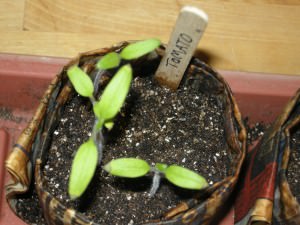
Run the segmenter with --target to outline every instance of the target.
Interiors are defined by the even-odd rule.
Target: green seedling
[[[70,175],[68,191],[71,199],[74,199],[80,197],[86,189],[91,180],[94,175],[97,165],[101,163],[104,144],[102,131],[104,126],[105,127],[110,130],[113,126],[113,120],[120,110],[124,102],[129,91],[132,78],[132,68],[130,64],[125,64],[119,68],[119,69],[105,88],[99,99],[95,99],[94,95],[95,91],[95,85],[88,74],[85,73],[82,69],[75,65],[70,67],[67,71],[67,74],[72,84],[79,95],[89,98],[93,105],[93,110],[96,119],[93,126],[91,138],[80,146],[73,161]],[[98,70],[98,74],[103,74],[103,71],[118,67],[121,63],[121,60],[130,60],[138,58],[153,51],[160,45],[160,41],[156,39],[150,39],[134,43],[133,43],[124,48],[119,54],[114,52],[108,54],[104,56],[97,62],[96,67]],[[94,83],[98,83],[96,80]]]
[[[120,177],[131,178],[135,178],[144,176],[149,173],[153,175],[153,180],[151,189],[149,195],[152,196],[157,192],[160,182],[161,177],[164,176],[168,181],[177,186],[182,188],[195,190],[199,190],[209,186],[205,178],[193,171],[183,167],[177,165],[173,165],[169,166],[165,164],[161,163],[156,163],[154,167],[152,167],[145,161],[141,159],[133,158],[120,158],[111,161],[103,167],[109,174]]]

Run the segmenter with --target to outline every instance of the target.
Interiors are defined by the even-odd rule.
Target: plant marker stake
[[[198,45],[199,41],[203,34],[208,22],[208,18],[207,14],[203,11],[197,8],[190,6],[184,6],[181,10],[170,38],[165,54],[162,59],[158,68],[155,75],[155,79],[162,85],[166,86],[174,90],[176,90],[178,87],[185,71]]]

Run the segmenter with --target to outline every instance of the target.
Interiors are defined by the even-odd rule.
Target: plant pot
[[[297,185],[297,180],[299,176],[299,169],[293,169],[293,163],[300,165],[300,158],[297,152],[299,152],[299,125],[300,117],[299,98],[300,90],[292,97],[281,113],[266,131],[261,139],[254,148],[250,150],[247,156],[244,171],[240,174],[244,175],[244,179],[239,183],[237,199],[235,206],[236,218],[236,224],[251,224],[257,222],[264,224],[278,224],[293,225],[300,224],[300,207],[299,203],[300,197],[299,185]],[[290,172],[294,176],[289,179],[287,178]],[[294,194],[291,190],[294,189]]]
[[[110,51],[118,51],[124,47],[127,43],[123,43],[112,48],[104,49],[82,54],[65,66],[62,72],[54,79],[44,95],[40,104],[33,118],[20,136],[6,163],[6,167],[13,177],[14,182],[6,187],[8,201],[14,210],[15,196],[28,191],[31,181],[31,175],[34,169],[35,187],[38,194],[45,218],[48,224],[70,224],[76,221],[84,224],[90,222],[87,218],[72,209],[68,209],[47,191],[41,171],[41,167],[47,153],[51,139],[51,133],[56,126],[61,114],[63,107],[74,91],[71,87],[66,75],[66,69],[71,65],[76,64],[89,71],[93,70],[97,58]],[[232,154],[233,159],[230,169],[230,175],[224,179],[207,188],[201,195],[202,200],[200,202],[198,195],[172,209],[160,219],[150,222],[145,222],[145,224],[207,224],[214,220],[230,196],[237,181],[239,173],[245,154],[245,148],[246,134],[236,102],[232,96],[231,91],[224,79],[200,60],[194,58],[191,63],[186,73],[186,77],[196,77],[201,88],[208,93],[221,95],[220,99],[225,102],[224,126],[228,148],[228,154]],[[160,48],[154,59],[145,58],[137,61],[135,66],[138,68],[141,63],[151,63],[160,58],[163,48]]]
[[[54,74],[57,74],[65,63],[70,60],[64,59],[4,54],[0,54],[0,110],[4,109],[9,111],[12,117],[0,116],[0,128],[5,130],[0,132],[0,164],[2,166],[10,148],[25,127],[27,122],[34,113],[34,109],[38,106],[38,102]],[[300,85],[300,77],[283,75],[250,73],[229,71],[219,71],[230,85],[236,98],[240,109],[243,115],[249,117],[251,125],[261,121],[266,123],[270,123],[279,115],[289,99],[296,91]],[[6,201],[3,189],[3,185],[9,181],[9,175],[3,171],[4,166],[0,168],[0,174],[5,175],[0,177],[1,181],[0,191],[1,191],[0,224],[9,224],[24,225],[25,223],[16,216],[10,209]],[[220,224],[225,225],[233,225],[233,210],[225,217]],[[20,118],[20,121],[16,121],[15,118]],[[32,85],[35,84],[33,90]]]
[[[275,206],[273,210],[274,217],[274,221],[279,224],[284,224],[291,225],[300,224],[300,193],[299,189],[300,159],[299,144],[300,140],[299,136],[300,106],[299,108],[300,96],[300,90],[298,90],[294,97],[291,99],[281,115],[278,119],[278,121],[282,121],[281,136],[282,143],[279,147],[280,157],[279,156],[278,175],[278,179],[276,184],[275,201]]]

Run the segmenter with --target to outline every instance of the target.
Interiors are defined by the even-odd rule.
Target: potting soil
[[[94,118],[90,105],[86,99],[77,96],[67,103],[64,113],[57,128],[54,132],[48,160],[44,168],[44,174],[49,191],[68,207],[75,208],[97,223],[102,224],[139,224],[148,220],[160,218],[163,213],[180,202],[193,196],[196,191],[186,190],[176,187],[163,179],[156,195],[150,199],[149,192],[151,185],[151,176],[135,179],[129,179],[112,177],[102,170],[101,166],[113,159],[123,157],[137,157],[145,160],[152,165],[157,162],[180,165],[195,171],[204,176],[210,185],[223,179],[228,175],[229,168],[232,155],[227,151],[228,147],[225,139],[224,128],[224,104],[217,95],[203,94],[197,89],[197,85],[182,86],[175,92],[159,86],[152,82],[151,78],[144,78],[136,77],[132,84],[132,88],[124,106],[115,122],[114,129],[104,132],[106,140],[103,160],[86,192],[79,200],[71,201],[67,193],[68,182],[72,160],[76,151],[80,145],[90,137]],[[20,198],[16,208],[26,221],[32,224],[44,224],[43,219],[37,215],[37,201],[30,194],[29,198]],[[30,202],[35,202],[31,207]],[[32,217],[29,215],[34,212]]]
[[[296,126],[293,133],[292,132],[291,141],[291,153],[289,159],[287,170],[287,180],[293,194],[296,198],[300,205],[300,131],[299,126],[300,125]]]

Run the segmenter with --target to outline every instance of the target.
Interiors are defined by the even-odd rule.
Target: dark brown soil
[[[244,119],[244,123],[247,131],[247,146],[251,146],[254,142],[259,140],[264,134],[265,130],[270,126],[262,122],[258,122],[254,124],[249,124],[249,118],[247,117]]]
[[[216,96],[199,93],[199,90],[189,87],[181,87],[178,91],[173,92],[153,84],[149,78],[135,78],[132,89],[112,131],[105,131],[106,143],[102,165],[115,158],[124,157],[139,157],[151,163],[160,162],[169,164],[178,164],[198,172],[206,177],[210,185],[228,176],[228,170],[232,156],[227,151],[228,147],[224,137],[224,103]],[[146,220],[158,218],[168,209],[189,198],[193,195],[194,191],[180,189],[163,180],[159,189],[155,196],[151,199],[148,195],[151,184],[150,177],[135,179],[121,179],[110,176],[99,167],[93,180],[85,194],[80,200],[70,201],[67,192],[67,187],[72,159],[76,150],[89,137],[94,118],[89,105],[80,97],[75,97],[67,105],[58,127],[55,131],[48,161],[44,168],[44,173],[48,186],[49,191],[66,205],[77,209],[96,222],[102,224],[138,224]],[[36,206],[33,211],[23,204],[33,201],[31,197],[19,200],[17,208],[27,221],[32,224],[44,224],[43,220],[37,216],[30,217],[28,211],[38,213]]]
[[[287,179],[290,186],[292,192],[296,198],[300,205],[300,130],[298,125],[297,127],[292,134],[291,139],[291,152],[288,165],[287,172]]]
[[[18,200],[16,206],[16,207],[18,214],[26,223],[34,225],[42,225],[46,224],[46,223],[42,215],[42,211],[39,203],[37,194],[33,186],[28,193],[18,196]]]

